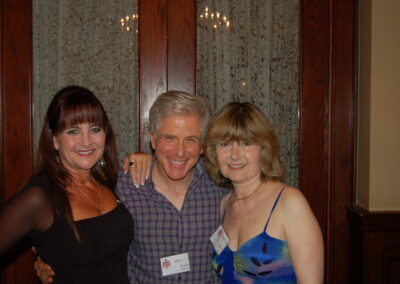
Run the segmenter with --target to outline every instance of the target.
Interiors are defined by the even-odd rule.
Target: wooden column
[[[1,35],[0,39],[1,49],[1,65],[0,94],[1,98],[0,111],[1,116],[0,127],[0,149],[1,163],[0,167],[1,187],[0,191],[1,201],[6,200],[18,190],[31,173],[32,167],[32,128],[31,124],[32,72],[32,12],[31,1],[25,0],[1,0]],[[3,272],[2,278],[3,282],[8,284],[31,283],[38,283],[33,267],[33,255],[31,251],[22,254],[27,244],[23,242],[6,255],[1,257],[1,268]],[[8,264],[17,258],[11,265]]]
[[[300,188],[304,193],[309,201],[321,225],[325,239],[326,253],[326,283],[347,283],[348,235],[348,226],[346,216],[346,206],[353,204],[355,161],[356,109],[356,40],[357,36],[356,23],[357,0],[301,0],[301,11],[300,112],[300,159],[299,180]]]
[[[196,0],[139,0],[139,98],[138,102],[139,144],[139,148],[143,151],[150,151],[148,139],[145,128],[148,121],[148,113],[151,106],[157,96],[162,93],[169,90],[181,90],[193,93],[195,92],[196,30]]]

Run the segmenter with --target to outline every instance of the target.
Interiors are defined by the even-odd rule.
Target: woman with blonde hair
[[[225,283],[323,283],[324,262],[322,234],[318,223],[303,194],[298,190],[283,183],[284,170],[281,163],[278,140],[270,124],[264,114],[254,104],[233,102],[223,107],[212,120],[204,144],[205,163],[207,171],[216,184],[220,186],[233,187],[233,191],[225,196],[221,202],[220,211],[223,220],[221,226],[211,238],[213,243],[212,256],[212,267]]]

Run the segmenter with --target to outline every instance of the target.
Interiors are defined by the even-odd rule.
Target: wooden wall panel
[[[330,41],[330,9],[328,0],[321,1],[303,0],[301,8],[300,67],[300,134],[299,188],[304,193],[318,220],[322,230],[325,242],[326,259],[326,269],[325,282],[329,283],[327,274],[330,268],[330,240],[329,235],[330,231],[329,216],[329,195],[331,191],[330,177],[330,166],[331,134],[327,126],[329,122],[329,104],[331,92],[330,63],[331,58]]]
[[[327,215],[329,187],[329,159],[322,159],[328,156],[330,146],[329,131],[326,127],[329,120],[329,111],[328,106],[330,91],[329,87],[331,83],[329,73],[330,54],[329,41],[330,37],[329,30],[329,6],[329,1],[311,0],[302,1],[301,11],[300,64],[300,138],[299,186],[312,206],[325,235],[328,232]]]
[[[4,66],[3,61],[5,50],[2,49],[5,47],[4,41],[3,30],[4,23],[3,25],[3,20],[5,16],[5,11],[3,7],[3,0],[0,4],[0,46],[1,50],[0,55],[0,160],[1,158],[0,165],[0,206],[4,203],[5,192],[4,187],[5,189],[4,176],[4,160],[3,137],[3,101],[4,97],[2,89],[3,85],[3,74],[4,70],[3,70],[2,66]],[[1,278],[1,273],[0,276]]]
[[[345,206],[353,204],[355,157],[356,117],[356,40],[357,36],[356,25],[356,0],[303,0],[301,7],[300,94],[300,153],[299,186],[309,201],[321,225],[325,239],[326,253],[326,283],[347,283],[348,230]]]
[[[386,284],[397,283],[400,278],[400,212],[371,212],[359,207],[349,206],[347,213],[350,226],[349,235],[350,244],[349,248],[349,268],[348,283],[360,283],[369,284],[382,283]]]
[[[0,131],[1,145],[1,190],[2,200],[6,200],[20,188],[31,173],[32,167],[32,143],[31,112],[32,46],[31,26],[32,20],[31,2],[23,0],[1,0],[1,65],[0,69],[1,77],[0,95],[1,99],[1,126]],[[29,251],[21,256],[5,269],[6,265],[20,255],[24,244],[21,243],[19,247],[1,258],[1,268],[3,272],[3,282],[8,284],[27,283],[37,283],[33,267],[33,254]]]
[[[139,93],[138,117],[139,129],[139,148],[143,151],[150,151],[148,138],[146,134],[146,125],[148,122],[148,112],[157,95],[168,90],[180,90],[195,93],[196,30],[196,0],[139,0],[139,84],[140,88]]]
[[[396,281],[399,281],[400,277],[400,252],[398,251],[396,252],[398,253],[393,253],[389,252],[384,254],[384,262],[383,267],[384,265],[383,274],[383,283],[387,284],[396,283]],[[400,241],[398,236],[397,239],[397,243],[399,243]],[[398,250],[398,246],[397,249]]]
[[[139,123],[138,143],[139,147],[142,151],[150,151],[148,138],[146,132],[146,126],[148,122],[148,112],[157,95],[167,91],[167,68],[168,64],[167,49],[167,28],[168,0],[138,0],[139,10],[139,79],[138,114],[137,122]]]
[[[195,93],[195,80],[196,72],[195,68],[196,64],[196,1],[180,0],[169,0],[168,3],[168,90],[182,90],[191,93]]]
[[[332,91],[330,110],[331,116],[330,127],[332,148],[330,154],[331,166],[330,170],[331,174],[331,189],[329,199],[329,219],[330,229],[328,237],[329,241],[329,269],[327,273],[331,283],[345,283],[348,272],[346,262],[348,254],[348,227],[346,211],[346,206],[355,204],[355,150],[357,121],[356,117],[357,113],[356,77],[357,45],[357,1],[351,0],[331,1],[332,8],[332,61],[331,65]]]

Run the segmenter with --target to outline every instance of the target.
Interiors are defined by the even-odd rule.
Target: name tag
[[[218,255],[220,254],[229,243],[230,240],[228,236],[221,225],[220,225],[210,238],[210,240],[212,243],[214,248]]]
[[[160,258],[161,267],[162,271],[162,276],[166,276],[185,272],[190,271],[190,266],[189,262],[188,253],[181,253],[183,254],[174,255],[166,257]]]

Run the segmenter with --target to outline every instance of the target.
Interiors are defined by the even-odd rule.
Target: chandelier
[[[120,19],[121,28],[128,32],[134,32],[138,33],[138,14],[133,14],[130,16],[128,15]]]
[[[218,11],[209,11],[209,8],[205,5],[204,12],[200,14],[200,19],[203,20],[208,21],[214,30],[215,30],[223,28],[229,29],[230,25],[230,21],[227,16],[226,16],[222,13]]]

